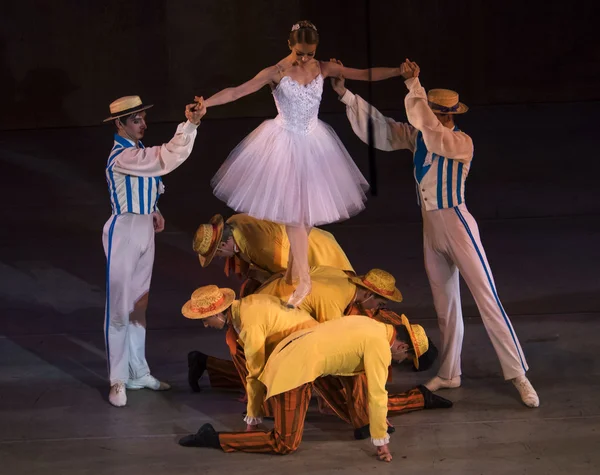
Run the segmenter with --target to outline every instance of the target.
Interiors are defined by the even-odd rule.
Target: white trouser
[[[114,215],[106,222],[103,232],[103,244],[107,260],[106,283],[105,340],[111,385],[144,376],[150,373],[145,356],[145,341],[146,333],[145,308],[134,311],[135,306],[149,291],[155,251],[153,219],[151,215],[127,214]]]
[[[512,379],[524,374],[528,368],[525,358],[516,334],[508,317],[501,304],[490,268],[481,242],[477,223],[463,203],[459,207],[430,211],[422,210],[424,229],[424,248],[425,266],[431,287],[441,335],[441,358],[438,376],[448,379],[461,375],[461,353],[464,330],[460,298],[459,273],[465,281],[472,294],[478,308],[485,327],[500,361],[505,380]]]

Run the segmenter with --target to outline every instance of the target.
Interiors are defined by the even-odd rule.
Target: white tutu
[[[332,128],[316,118],[321,95],[323,79],[321,75],[305,87],[287,77],[283,78],[274,94],[280,114],[276,119],[265,121],[245,138],[232,152],[211,181],[216,196],[237,212],[247,213],[253,217],[290,225],[320,225],[347,219],[364,209],[368,184]]]
[[[331,127],[320,120],[310,135],[301,135],[283,128],[273,120],[267,120],[244,139],[233,151],[213,179],[214,194],[236,211],[246,213],[256,218],[292,225],[316,225],[330,223],[346,219],[364,209],[365,194],[368,184]]]

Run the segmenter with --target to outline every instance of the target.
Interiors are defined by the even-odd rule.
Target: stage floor
[[[179,437],[210,421],[219,430],[240,430],[244,406],[236,393],[211,390],[203,378],[201,394],[192,394],[186,383],[186,354],[192,348],[226,358],[224,335],[181,317],[180,308],[197,286],[211,284],[238,286],[224,276],[220,262],[202,270],[190,247],[194,229],[216,212],[231,213],[211,195],[208,181],[230,148],[259,121],[207,121],[189,163],[167,178],[167,193],[160,203],[168,226],[158,238],[148,319],[147,357],[154,374],[174,385],[170,392],[130,391],[128,407],[119,409],[109,406],[103,343],[104,267],[101,232],[110,211],[102,167],[111,145],[110,128],[2,132],[0,142],[4,192],[0,233],[0,451],[2,474],[118,474],[309,473],[514,474],[597,474],[600,466],[600,366],[597,354],[600,329],[600,221],[597,213],[600,193],[587,176],[576,184],[570,170],[552,172],[552,180],[532,172],[542,158],[506,186],[494,169],[501,164],[501,150],[474,169],[466,199],[476,217],[501,298],[519,336],[530,365],[530,378],[540,395],[541,407],[533,410],[522,405],[512,384],[502,381],[500,367],[469,293],[462,289],[466,327],[463,357],[463,387],[439,393],[455,402],[453,409],[418,412],[392,418],[397,430],[390,441],[394,460],[389,466],[377,461],[369,441],[355,441],[350,427],[332,416],[322,416],[311,406],[302,443],[295,455],[283,456],[228,454],[212,449],[185,449],[176,444]],[[360,273],[377,266],[393,273],[406,300],[392,307],[424,325],[438,345],[439,337],[423,263],[419,210],[415,207],[409,157],[406,163],[390,159],[380,162],[380,195],[369,200],[366,211],[351,221],[329,227]],[[364,146],[350,137],[343,116],[330,120],[364,170]],[[435,374],[436,367],[424,374],[395,372],[391,390],[408,389]],[[553,165],[570,146],[585,148],[591,143],[564,136],[544,152]],[[493,132],[504,124],[479,125],[480,149],[494,150]],[[148,131],[148,145],[170,138],[175,124],[161,124]],[[531,121],[521,114],[516,126],[526,130]],[[544,109],[522,113],[545,115]],[[534,135],[524,147],[531,152]],[[556,188],[563,194],[552,200]]]

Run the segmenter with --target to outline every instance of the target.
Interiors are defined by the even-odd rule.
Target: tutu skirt
[[[369,185],[332,128],[319,120],[308,134],[304,135],[285,128],[274,119],[265,121],[245,138],[231,153],[211,181],[215,195],[235,211],[245,213],[257,218],[288,225],[311,226],[331,223],[347,219],[363,210]]]

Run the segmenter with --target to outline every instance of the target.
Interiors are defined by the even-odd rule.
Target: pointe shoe
[[[293,274],[291,269],[292,268],[288,266],[284,275],[283,276],[284,282],[288,285],[293,285],[294,277],[293,279]]]
[[[127,399],[125,385],[124,383],[117,383],[112,385],[110,390],[108,399],[109,399],[110,404],[116,407],[122,407],[126,405]]]
[[[171,389],[171,387],[168,383],[162,382],[157,379],[149,374],[140,378],[134,379],[130,379],[126,384],[126,388],[131,390],[135,390],[147,388],[156,391],[163,391]]]
[[[457,376],[451,379],[446,379],[436,376],[424,385],[429,391],[433,392],[437,391],[441,389],[451,389],[460,387],[461,383],[461,377]]]
[[[207,355],[197,351],[193,351],[188,353],[188,382],[193,392],[200,392],[200,388],[198,382],[202,376],[206,369],[207,363]]]
[[[290,297],[286,305],[290,308],[297,308],[311,291],[311,283],[305,284],[299,283],[293,293]]]
[[[519,377],[512,380],[513,385],[517,388],[521,397],[523,403],[527,406],[532,408],[539,407],[540,402],[537,393],[526,376],[524,375]]]

